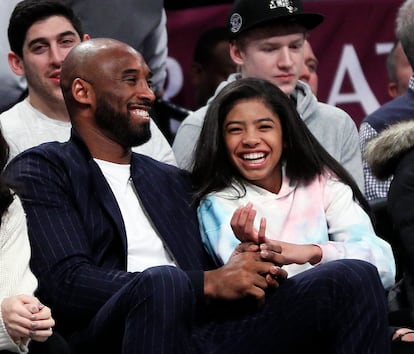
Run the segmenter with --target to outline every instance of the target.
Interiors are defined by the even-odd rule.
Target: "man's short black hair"
[[[23,56],[23,46],[26,35],[29,29],[35,22],[54,16],[64,16],[72,25],[82,40],[83,37],[83,31],[81,23],[78,17],[74,13],[72,9],[56,0],[23,0],[16,5],[11,15],[8,30],[8,37],[11,50],[22,58]]]

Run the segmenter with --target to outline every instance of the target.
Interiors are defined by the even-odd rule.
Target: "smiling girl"
[[[328,154],[312,135],[296,111],[290,98],[272,84],[261,79],[248,78],[235,81],[223,89],[209,107],[195,154],[193,174],[196,198],[199,202],[198,213],[203,239],[209,251],[225,263],[239,242],[252,242],[259,245],[261,252],[277,251],[280,255],[280,264],[292,276],[313,266],[333,260],[349,258],[364,260],[376,266],[384,286],[388,288],[394,283],[395,265],[392,252],[388,243],[376,236],[367,212],[368,205],[354,181],[341,165]]]

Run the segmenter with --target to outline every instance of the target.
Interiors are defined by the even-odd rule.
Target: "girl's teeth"
[[[251,154],[247,154],[243,155],[243,159],[248,160],[254,160],[264,158],[265,155],[262,153],[249,153]]]

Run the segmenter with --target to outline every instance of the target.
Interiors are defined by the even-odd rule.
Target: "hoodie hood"
[[[373,174],[379,179],[384,180],[393,174],[400,158],[407,152],[414,147],[414,119],[393,124],[383,131],[376,137],[369,141],[364,152],[364,156],[371,168]]]
[[[242,78],[241,74],[239,73],[233,73],[229,75],[226,81],[222,81],[217,87],[213,96],[209,98],[207,102],[207,106],[210,104],[221,91],[224,87],[225,87],[230,83]]]
[[[296,108],[302,119],[305,123],[309,125],[311,120],[316,119],[318,115],[314,114],[319,108],[318,101],[316,97],[312,92],[309,86],[305,83],[299,80],[297,83],[295,88],[291,95],[292,99],[296,102]]]

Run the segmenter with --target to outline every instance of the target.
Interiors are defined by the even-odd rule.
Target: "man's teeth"
[[[248,154],[244,154],[243,157],[244,160],[256,160],[261,159],[265,157],[265,154],[263,153],[250,153]]]
[[[144,110],[136,109],[131,111],[133,112],[133,113],[140,116],[145,117],[149,117],[149,112]]]

